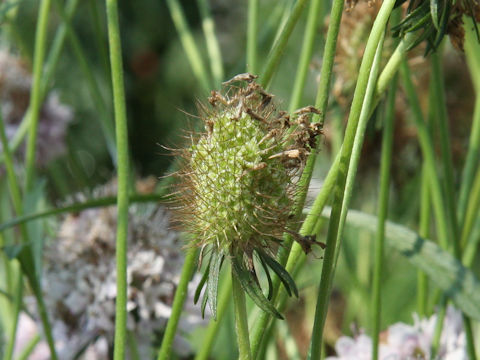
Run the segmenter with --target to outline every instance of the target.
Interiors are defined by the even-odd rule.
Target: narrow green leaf
[[[272,300],[273,296],[273,283],[270,274],[269,269],[262,256],[259,255],[260,262],[263,268],[267,278],[268,285],[269,291],[268,289],[268,294],[267,298],[270,302]]]
[[[233,257],[231,261],[233,270],[235,275],[238,279],[240,283],[242,288],[252,299],[260,308],[271,315],[276,317],[283,320],[283,317],[276,309],[271,302],[269,302],[263,293],[258,283],[257,279],[253,277],[252,273],[245,269],[241,262],[237,257]]]
[[[200,296],[202,290],[205,284],[209,274],[210,264],[210,260],[209,263],[205,270],[199,283],[196,289],[194,297],[194,304],[196,304],[197,303]]]
[[[207,284],[208,302],[210,309],[215,320],[216,320],[217,308],[218,283],[219,279],[219,274],[220,270],[223,260],[223,254],[219,253],[214,249],[211,255],[209,267],[209,275],[207,280]]]
[[[288,272],[274,259],[266,254],[265,252],[256,250],[259,254],[259,255],[274,272],[275,272],[282,282],[289,296],[292,296],[292,291],[298,299],[298,290],[294,281]]]
[[[430,0],[430,9],[432,21],[436,29],[439,30],[438,13],[438,0]]]
[[[431,241],[423,239],[416,233],[406,227],[387,221],[385,230],[387,245],[395,249],[403,255],[415,266],[424,271],[431,280],[451,298],[458,308],[462,310],[465,314],[476,320],[480,320],[480,283],[473,273],[463,265],[449,253],[443,250],[436,244]],[[350,210],[347,217],[347,224],[374,232],[376,231],[377,217],[355,210]],[[324,209],[322,216],[329,218],[330,211],[329,207]]]

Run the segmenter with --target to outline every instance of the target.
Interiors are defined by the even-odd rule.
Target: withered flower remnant
[[[266,92],[255,80],[256,76],[249,74],[240,74],[224,84],[226,88],[225,94],[215,91],[210,92],[209,105],[199,105],[206,132],[191,135],[191,145],[179,153],[184,161],[183,168],[179,173],[180,183],[178,216],[185,231],[191,234],[193,245],[201,248],[200,259],[208,258],[208,264],[196,295],[197,302],[202,289],[206,283],[202,306],[204,310],[208,302],[214,317],[216,312],[217,285],[219,272],[225,258],[230,259],[233,273],[239,280],[244,290],[263,310],[281,318],[279,313],[262,293],[254,264],[254,256],[262,266],[269,281],[269,300],[272,294],[272,287],[269,270],[273,270],[280,278],[288,293],[298,295],[294,281],[286,271],[274,258],[274,254],[293,214],[294,198],[298,188],[297,182],[310,152],[314,151],[321,126],[310,121],[311,115],[320,112],[312,106],[298,110],[291,115],[276,109],[272,95]]]

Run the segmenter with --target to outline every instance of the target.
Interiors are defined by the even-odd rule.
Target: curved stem
[[[117,209],[116,261],[117,283],[115,329],[114,350],[114,360],[123,360],[125,357],[126,338],[127,304],[127,249],[128,215],[129,199],[128,195],[129,175],[128,135],[125,96],[124,91],[123,68],[119,25],[118,22],[118,8],[116,0],[106,0],[107,21],[109,40],[109,45],[115,119],[116,141],[118,164],[117,168],[118,178]]]

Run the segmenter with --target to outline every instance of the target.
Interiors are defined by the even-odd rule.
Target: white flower
[[[386,331],[386,342],[380,344],[379,355],[379,360],[405,360],[430,359],[430,350],[432,345],[434,332],[437,320],[437,314],[433,315],[429,318],[420,319],[418,315],[414,313],[414,325],[410,325],[399,322],[390,326]],[[467,360],[466,344],[461,313],[450,306],[447,308],[447,314],[444,320],[438,353],[438,358],[448,360]],[[370,337],[364,334],[361,334],[353,338],[344,336],[340,337],[337,341],[335,348],[337,356],[326,358],[329,360],[354,360],[371,359],[372,355],[372,342]]]

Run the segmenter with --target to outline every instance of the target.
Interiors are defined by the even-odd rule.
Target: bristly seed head
[[[213,90],[209,99],[210,106],[199,105],[206,132],[192,135],[192,145],[181,153],[184,160],[184,169],[180,172],[181,206],[178,215],[186,231],[192,234],[194,244],[202,248],[202,257],[207,251],[211,253],[203,285],[208,279],[206,295],[214,315],[216,306],[216,284],[218,272],[225,257],[231,258],[233,271],[240,279],[244,289],[260,307],[281,317],[264,297],[259,287],[253,263],[253,255],[257,254],[265,270],[271,269],[280,276],[288,291],[296,293],[295,285],[289,275],[274,259],[273,254],[291,216],[298,178],[304,167],[308,154],[315,149],[317,136],[321,133],[321,126],[310,122],[311,115],[320,112],[312,106],[298,110],[290,116],[285,112],[276,111],[272,96],[254,81],[255,75],[241,74],[224,84],[228,87],[225,96]],[[238,82],[246,82],[246,86],[233,86]]]

